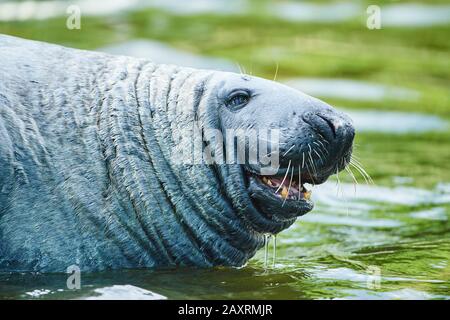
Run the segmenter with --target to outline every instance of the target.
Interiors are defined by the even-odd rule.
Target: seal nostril
[[[336,138],[336,134],[337,128],[336,126],[331,120],[326,117],[319,114],[317,116],[324,120],[327,123],[331,130],[333,134],[333,137]]]
[[[314,130],[320,134],[326,139],[332,142],[337,137],[336,127],[333,123],[331,119],[329,119],[325,116],[314,112],[308,112],[303,115],[303,120],[311,126]]]

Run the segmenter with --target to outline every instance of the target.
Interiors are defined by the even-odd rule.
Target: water
[[[308,2],[280,1],[280,2],[271,4],[269,7],[273,15],[279,18],[290,21],[333,23],[351,20],[357,18],[365,19],[367,17],[366,12],[366,6],[356,2],[342,2],[319,4]],[[381,13],[381,26],[386,27],[427,27],[437,25],[446,25],[450,24],[450,5],[433,5],[418,3],[403,3],[397,4],[380,5]]]
[[[450,24],[450,5],[428,5],[417,3],[412,3],[408,4],[396,4],[387,6],[382,9],[382,24],[385,26],[418,27],[424,27],[436,25],[446,25]]]
[[[29,0],[27,1],[7,1],[0,4],[0,21],[21,21],[31,19],[41,20],[64,15],[66,14],[66,10],[69,5],[77,5],[81,10],[82,14],[89,15],[103,16],[113,14],[122,13],[125,11],[137,10],[145,8],[152,8],[161,9],[174,14],[183,15],[188,15],[205,13],[224,14],[236,14],[240,12],[247,12],[248,1],[244,0],[198,0],[190,1],[189,5],[180,5],[180,1],[172,0],[109,0],[107,7],[101,1],[79,0],[72,1],[56,0],[51,0],[37,1]]]
[[[202,69],[211,69],[224,71],[239,72],[239,69],[237,65],[225,59],[209,57],[195,54],[174,48],[166,44],[160,42],[141,39],[143,40],[134,40],[110,46],[97,49],[99,51],[119,55],[124,55],[149,59],[157,63],[168,64],[173,64]]]
[[[347,113],[351,117],[354,122],[355,127],[358,132],[377,132],[397,134],[416,133],[420,133],[436,131],[444,131],[448,129],[449,125],[447,121],[437,116],[411,112],[379,111],[381,110],[348,110],[338,107],[338,109]]]
[[[86,298],[86,300],[113,300],[118,299],[125,300],[163,300],[168,299],[164,296],[135,286],[129,285],[112,285],[114,286],[99,288],[94,290],[95,295]]]
[[[268,263],[269,247],[270,235],[268,234],[265,235],[264,248],[264,268],[266,268],[268,267]]]
[[[63,274],[0,274],[0,298],[43,299],[198,299],[206,298],[213,299],[355,299],[450,299],[450,223],[450,185],[442,184],[431,190],[409,187],[403,185],[391,188],[371,185],[357,185],[356,190],[352,184],[342,184],[337,194],[336,182],[331,181],[313,188],[313,196],[317,202],[315,210],[301,218],[289,229],[275,237],[267,237],[267,246],[262,250],[244,268],[183,269],[154,271],[150,270],[124,270],[108,272],[81,274],[81,290],[69,290],[66,286],[67,276]],[[273,253],[270,262],[270,249]]]
[[[279,18],[290,21],[307,22],[312,22],[317,21],[329,23],[344,21],[348,20],[356,16],[363,11],[361,5],[357,3],[340,3],[318,4],[310,2],[302,2],[284,1],[286,2],[275,3],[270,6],[270,9],[273,15]]]
[[[392,101],[393,105],[396,101],[417,102],[421,97],[419,92],[406,88],[366,81],[347,79],[313,78],[296,78],[284,80],[285,84],[310,95],[324,99],[330,98],[341,99],[352,101],[358,101],[362,103],[371,102],[382,102],[386,100]],[[375,132],[399,134],[412,133],[421,133],[433,131],[444,131],[448,129],[449,125],[447,121],[437,116],[412,112],[387,111],[364,109],[366,110],[350,110],[338,106],[339,110],[344,111],[351,117],[358,132]]]
[[[234,15],[239,14],[250,15],[254,10],[249,0],[191,0],[188,5],[182,5],[176,0],[108,0],[108,6],[104,6],[100,1],[79,0],[73,1],[54,0],[34,1],[30,0],[21,2],[13,1],[0,2],[0,21],[21,21],[31,19],[40,20],[65,15],[68,4],[79,6],[83,14],[101,16],[148,8],[153,8],[163,10],[172,14],[181,15],[205,14],[228,15]],[[311,1],[300,2],[294,1],[266,1],[265,6],[265,12],[272,17],[288,21],[303,22],[337,23],[357,19],[366,20],[366,7],[360,3],[347,1],[343,2],[334,2],[318,4]],[[436,25],[450,25],[450,5],[411,4],[403,3],[385,5],[381,6],[383,27],[428,27]]]
[[[299,78],[295,79],[290,79],[283,81],[288,85],[292,87],[314,96],[318,96],[326,98],[335,98],[359,101],[379,101],[385,99],[400,100],[415,101],[420,97],[419,93],[413,90],[404,88],[379,84],[365,81],[346,79],[309,78]]]

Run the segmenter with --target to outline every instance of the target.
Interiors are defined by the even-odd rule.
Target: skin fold
[[[64,272],[68,266],[76,264],[85,271],[125,268],[162,268],[178,266],[212,267],[217,265],[242,266],[263,246],[265,233],[278,233],[290,226],[296,218],[312,209],[311,202],[290,203],[283,208],[251,177],[254,167],[238,164],[188,164],[177,161],[173,156],[182,152],[187,137],[194,137],[194,129],[214,128],[223,131],[227,128],[253,129],[280,128],[281,155],[290,149],[287,156],[281,156],[279,174],[286,170],[287,163],[301,163],[301,156],[314,141],[329,140],[327,154],[310,157],[316,168],[312,178],[319,183],[343,168],[350,154],[354,131],[349,119],[323,102],[275,82],[239,74],[155,64],[145,60],[73,49],[0,35],[0,271]],[[252,96],[243,108],[228,108],[229,95],[242,88]]]

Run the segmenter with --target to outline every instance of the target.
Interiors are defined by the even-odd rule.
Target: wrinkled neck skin
[[[99,122],[99,129],[110,178],[118,195],[126,195],[134,216],[138,219],[147,239],[137,239],[145,243],[151,256],[157,256],[155,266],[185,265],[190,266],[212,266],[216,265],[243,266],[264,243],[263,222],[251,203],[245,189],[240,165],[182,164],[172,156],[181,151],[180,135],[193,136],[194,121],[204,127],[220,128],[220,118],[213,90],[219,85],[214,72],[173,66],[144,63],[137,70],[135,83],[109,91],[111,95],[127,97],[126,101],[114,99],[102,106]],[[286,227],[286,223],[280,223],[280,228]]]

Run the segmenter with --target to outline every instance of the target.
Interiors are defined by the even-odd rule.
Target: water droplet
[[[277,236],[275,235],[273,235],[273,267],[275,267],[276,261],[276,257],[277,241]]]
[[[264,237],[265,237],[264,248],[264,268],[267,269],[268,261],[269,242],[271,235],[269,234],[265,234]]]

